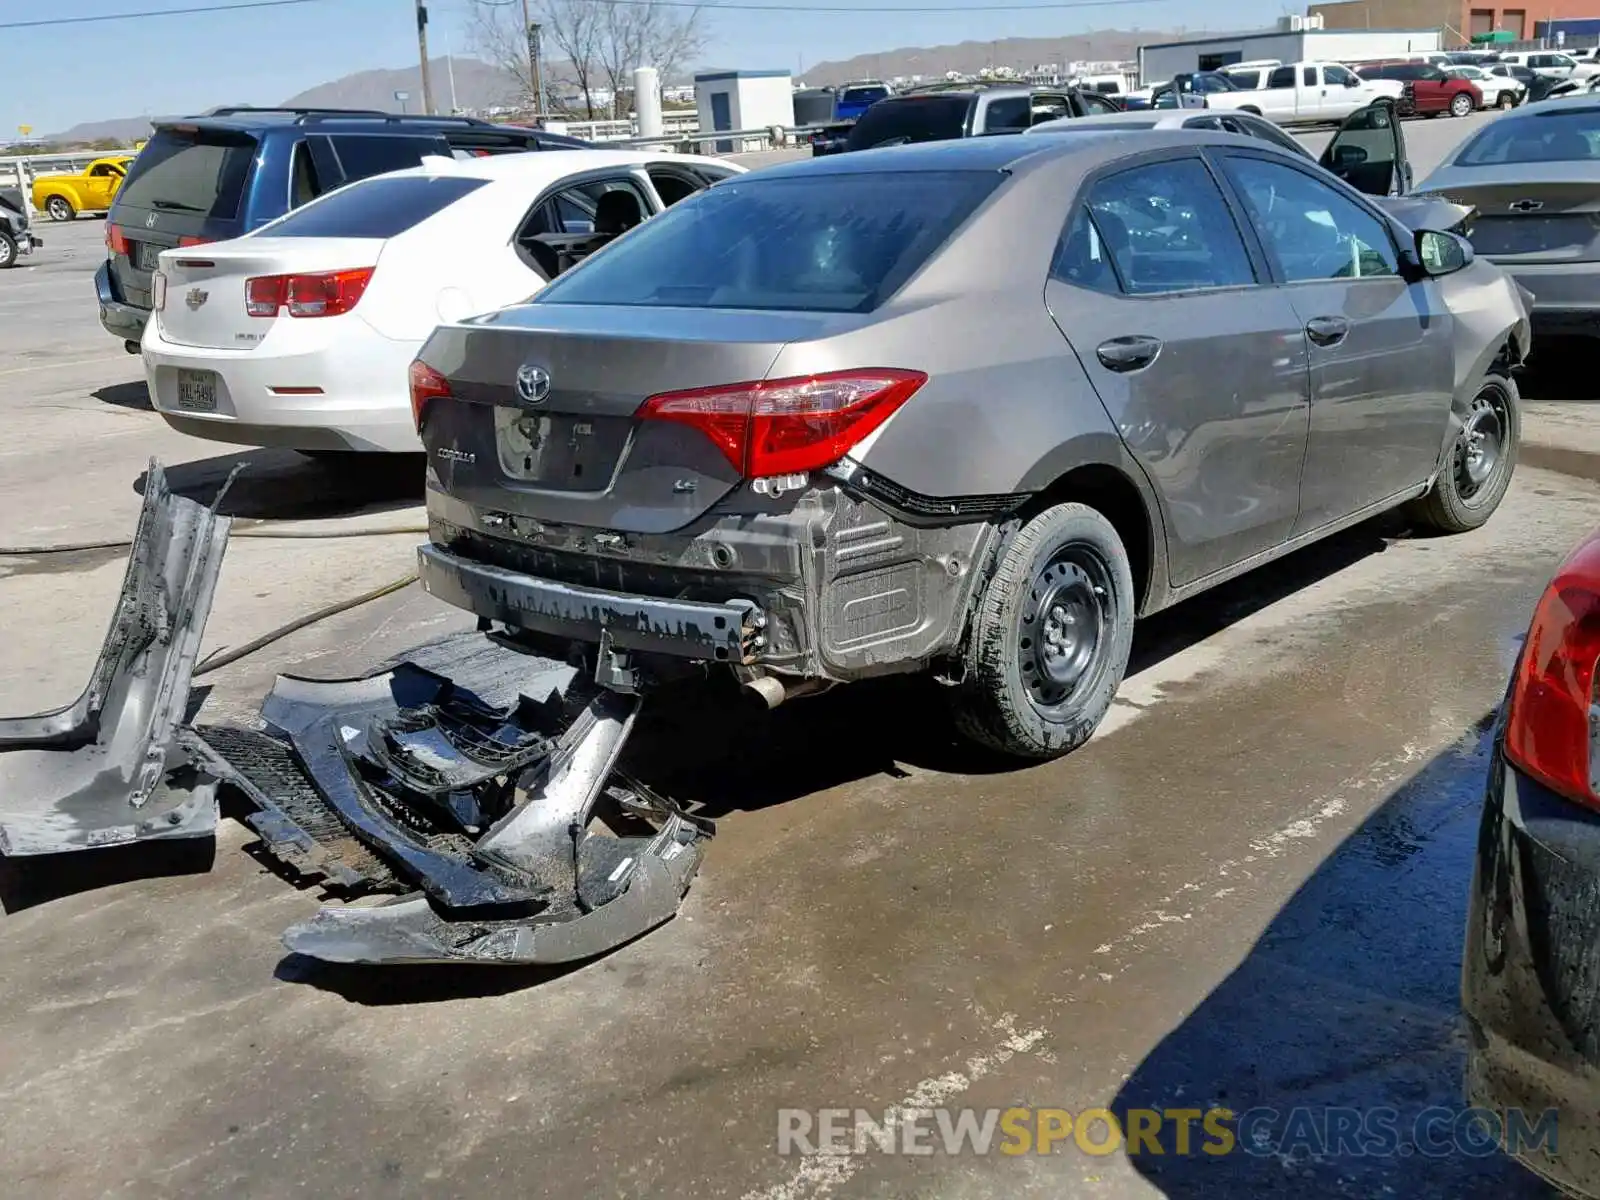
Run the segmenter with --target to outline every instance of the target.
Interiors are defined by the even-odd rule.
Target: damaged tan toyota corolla
[[[1529,350],[1528,296],[1452,231],[1408,228],[1304,158],[1230,134],[1177,130],[1138,137],[998,138],[872,151],[775,168],[716,185],[607,246],[524,305],[438,329],[412,368],[413,407],[428,455],[429,543],[418,552],[426,589],[480,618],[475,644],[344,683],[279,679],[254,730],[176,727],[220,558],[223,521],[152,486],[117,623],[89,694],[76,710],[1,727],[0,848],[11,855],[210,831],[217,779],[254,801],[253,826],[280,859],[341,885],[396,894],[385,904],[327,906],[284,937],[291,949],[332,961],[560,962],[595,955],[672,917],[698,865],[711,825],[616,768],[641,706],[660,682],[729,670],[766,705],[880,675],[928,671],[947,684],[959,727],[990,748],[1027,760],[1063,755],[1089,739],[1122,682],[1136,619],[1372,515],[1407,504],[1415,526],[1460,533],[1486,521],[1509,487],[1518,449],[1517,370]]]

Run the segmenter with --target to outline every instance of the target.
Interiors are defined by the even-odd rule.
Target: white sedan
[[[154,313],[141,342],[149,393],[155,408],[173,428],[201,438],[246,445],[286,447],[310,453],[421,451],[410,409],[408,366],[435,327],[522,301],[561,271],[664,208],[744,168],[715,159],[651,151],[572,150],[535,152],[471,159],[428,158],[421,166],[363,180],[335,190],[239,239],[164,251],[154,283]]]
[[[1469,80],[1479,88],[1483,98],[1483,108],[1511,108],[1523,102],[1526,96],[1527,88],[1523,82],[1513,77],[1493,74],[1481,67],[1468,64],[1443,66],[1442,70],[1448,75]]]

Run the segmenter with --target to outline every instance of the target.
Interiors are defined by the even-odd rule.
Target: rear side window
[[[371,179],[340,189],[262,228],[260,236],[276,237],[359,238],[386,239],[401,234],[485,185],[485,180],[415,175]]]
[[[761,180],[743,176],[693,196],[647,222],[538,293],[536,303],[841,312],[869,312],[880,305],[910,278],[1003,181],[999,172],[887,172]]]
[[[450,156],[450,149],[442,138],[426,138],[377,135],[343,135],[330,138],[343,171],[345,181],[354,181],[397,170],[418,166],[425,155]]]
[[[154,210],[190,213],[225,221],[236,217],[257,149],[257,141],[249,135],[209,131],[190,133],[160,129],[134,161],[118,196],[118,203]]]
[[[967,95],[891,98],[874,105],[857,121],[846,141],[846,150],[860,150],[887,143],[901,142],[912,143],[958,138],[964,135],[969,103]]]
[[[1281,67],[1273,71],[1269,77],[1267,86],[1274,89],[1283,88],[1293,88],[1295,84],[1295,72],[1293,67]]]
[[[1032,103],[1031,96],[997,98],[988,105],[983,121],[985,133],[1006,133],[1017,132],[1029,126]]]
[[[1230,71],[1226,73],[1229,79],[1239,88],[1245,90],[1258,90],[1261,85],[1261,72],[1254,70]]]
[[[1254,284],[1255,274],[1240,233],[1220,189],[1205,166],[1197,158],[1160,162],[1111,175],[1094,185],[1087,200],[1091,223],[1076,220],[1057,256],[1056,272],[1071,281],[1106,291],[1102,265],[1108,255],[1124,292],[1137,296]]]

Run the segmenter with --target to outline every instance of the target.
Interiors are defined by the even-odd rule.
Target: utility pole
[[[426,7],[423,0],[416,0],[415,4],[420,61],[421,84],[423,97],[422,104],[424,114],[433,115],[435,111],[431,86],[426,31],[428,16]]]
[[[532,20],[528,0],[522,0],[522,9],[526,33],[529,67],[529,79],[535,115],[540,116],[544,115],[545,106],[540,57],[540,26]]]

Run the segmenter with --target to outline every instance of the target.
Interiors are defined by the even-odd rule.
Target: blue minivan
[[[469,156],[548,149],[592,148],[592,143],[540,130],[496,124],[470,117],[404,116],[373,110],[225,108],[197,117],[155,123],[153,135],[132,164],[106,219],[107,258],[95,276],[102,325],[135,353],[151,309],[152,274],[161,250],[240,237],[333,188],[362,178],[417,165],[425,155]]]

